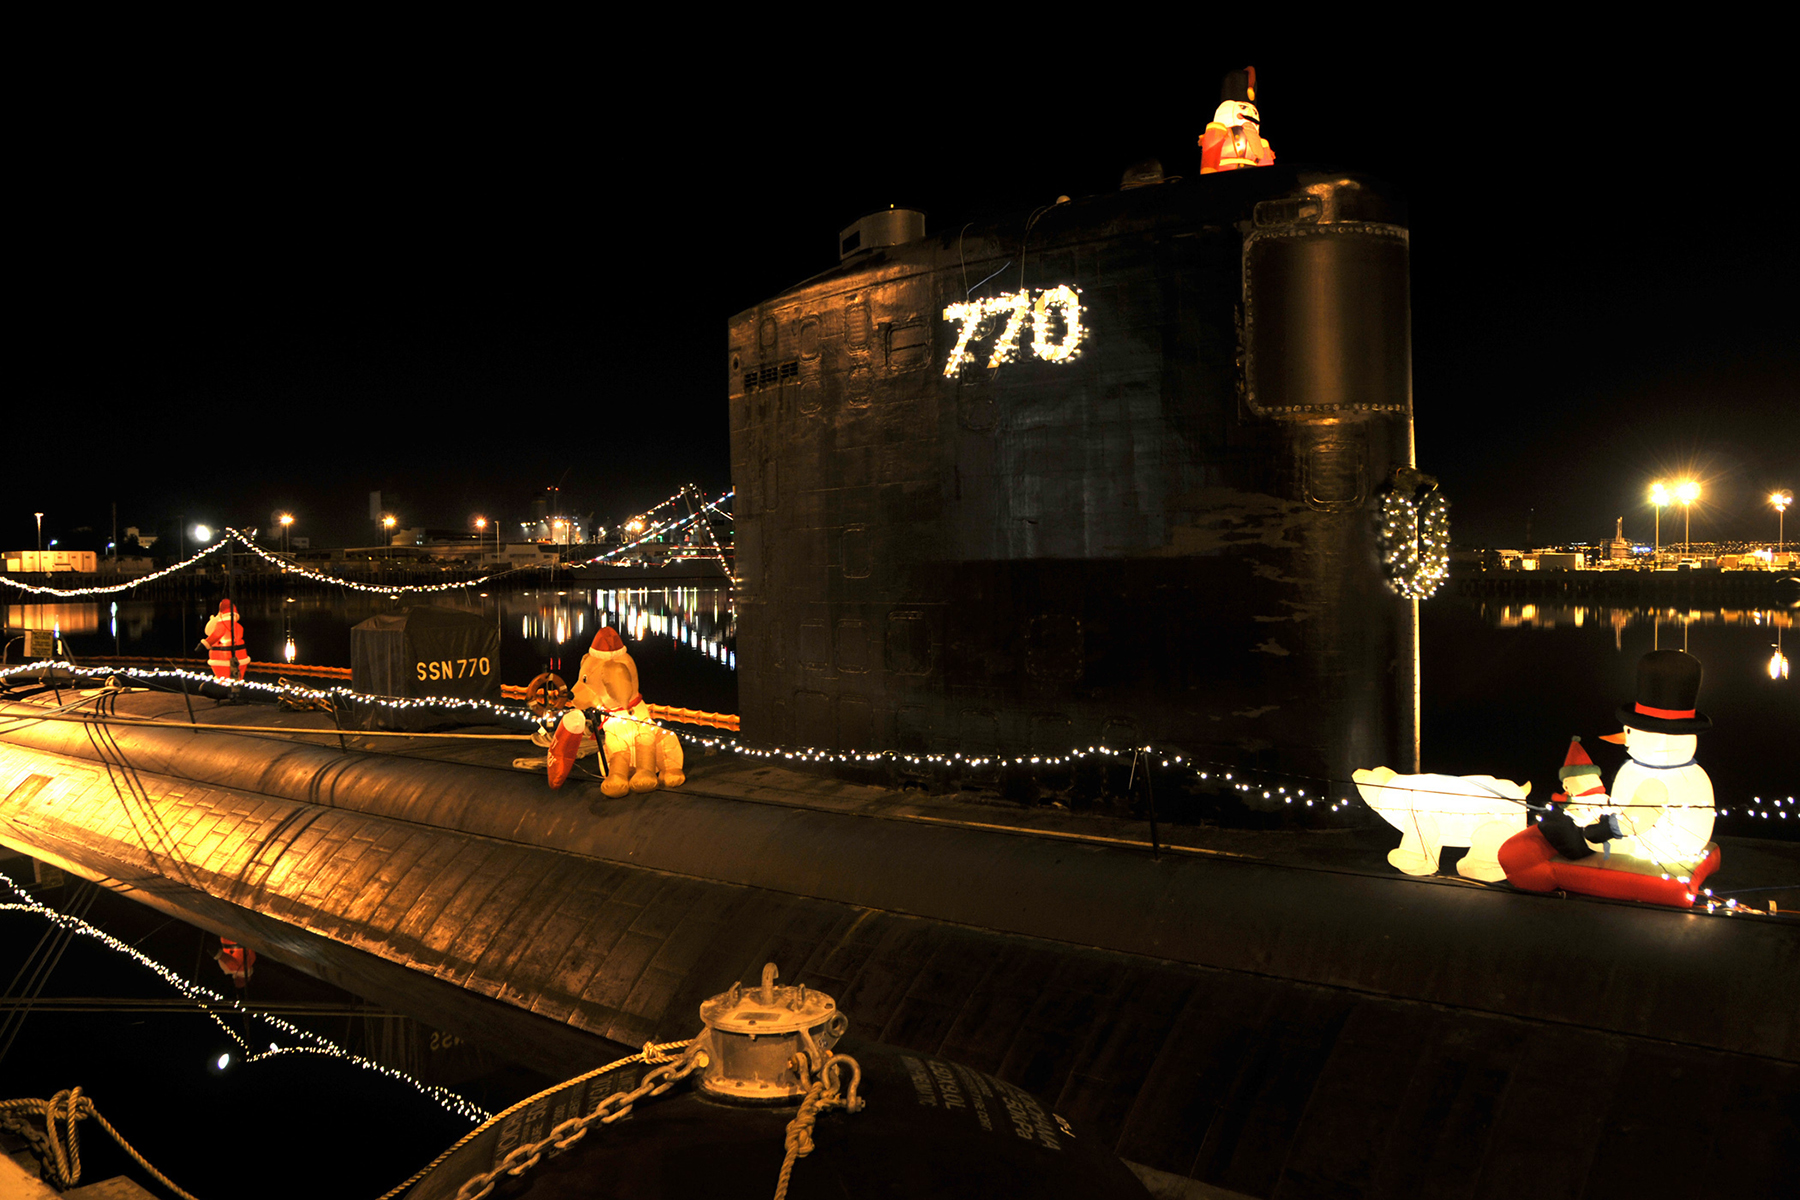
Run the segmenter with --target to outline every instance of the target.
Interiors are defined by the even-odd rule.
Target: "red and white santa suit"
[[[1276,154],[1260,132],[1260,118],[1254,103],[1227,100],[1221,102],[1199,140],[1202,156],[1201,173],[1206,174],[1274,164]]]
[[[228,598],[220,601],[218,613],[207,620],[204,641],[208,648],[209,666],[219,679],[244,678],[250,656],[244,642],[244,633],[233,604]]]
[[[254,951],[228,938],[221,937],[221,949],[214,957],[221,969],[230,977],[237,988],[245,988],[250,977],[253,973],[256,956]]]

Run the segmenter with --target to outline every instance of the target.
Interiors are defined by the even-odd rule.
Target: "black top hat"
[[[1234,101],[1255,104],[1255,69],[1252,65],[1229,73],[1223,79],[1221,90],[1221,101]]]
[[[1699,660],[1686,652],[1657,650],[1646,654],[1641,658],[1638,669],[1636,703],[1619,706],[1617,715],[1622,724],[1645,731],[1675,734],[1697,734],[1712,729],[1711,719],[1695,710],[1702,677],[1702,666]]]

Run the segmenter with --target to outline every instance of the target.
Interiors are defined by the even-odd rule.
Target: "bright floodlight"
[[[1675,496],[1684,504],[1690,504],[1699,498],[1700,492],[1700,486],[1696,481],[1686,480],[1677,485]]]
[[[397,519],[391,515],[385,515],[382,520],[383,527],[392,529],[397,523]]]
[[[1653,504],[1660,507],[1672,502],[1672,498],[1665,484],[1661,481],[1657,481],[1651,486],[1650,499]]]
[[[230,1065],[230,1057],[229,1053],[221,1053],[216,1060],[216,1069],[223,1071]]]
[[[1777,492],[1770,495],[1770,502],[1780,514],[1792,503],[1792,495],[1785,492]]]
[[[279,516],[279,522],[283,527],[291,526],[294,521],[293,515],[284,513]]]
[[[212,533],[209,527],[202,525],[195,525],[193,533],[198,542],[204,542],[210,540]]]

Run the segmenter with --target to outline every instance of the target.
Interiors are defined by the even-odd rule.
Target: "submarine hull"
[[[1680,1145],[1696,1176],[1732,1184],[1718,1195],[1770,1194],[1793,1160],[1791,1106],[1800,1089],[1800,1026],[1787,999],[1800,990],[1800,944],[1777,922],[1538,897],[1394,875],[1379,860],[1368,871],[1166,847],[1160,858],[1117,838],[1052,837],[996,826],[997,813],[913,813],[887,795],[781,771],[694,757],[687,790],[609,800],[580,778],[552,794],[535,775],[493,766],[340,750],[328,729],[316,744],[212,731],[24,720],[0,736],[0,841],[531,1062],[555,1057],[570,1071],[693,1033],[699,1003],[779,960],[789,978],[829,992],[867,1038],[983,1071],[1032,1093],[1131,1163],[1255,1196],[1313,1195],[1337,1186],[1394,1197],[1554,1177],[1588,1198],[1626,1195],[1665,1145]],[[186,720],[181,700],[139,697],[146,714]]]

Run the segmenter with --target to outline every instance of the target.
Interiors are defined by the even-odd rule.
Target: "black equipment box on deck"
[[[415,606],[396,613],[372,617],[351,628],[352,688],[359,693],[402,698],[434,697],[501,702],[500,639],[497,627],[478,613],[440,606]]]

